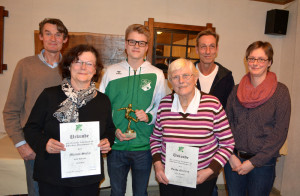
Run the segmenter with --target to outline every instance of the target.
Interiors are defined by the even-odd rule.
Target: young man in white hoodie
[[[165,96],[165,79],[162,71],[154,66],[149,62],[144,59],[148,48],[148,43],[150,36],[149,30],[145,26],[137,24],[133,24],[126,29],[125,38],[125,47],[127,55],[127,59],[117,64],[108,67],[103,77],[100,87],[100,91],[106,94],[110,99],[112,106],[114,123],[117,129],[115,134],[116,138],[111,152],[108,156],[108,171],[110,178],[112,196],[120,196],[125,195],[126,189],[127,176],[130,169],[132,170],[132,182],[133,194],[141,196],[147,195],[147,188],[151,170],[152,160],[150,151],[149,138],[153,130],[157,109],[161,98]],[[128,117],[125,119],[125,108],[129,107],[130,103],[134,112],[130,113],[131,117],[138,120],[138,122],[131,122],[130,128],[136,132],[136,138],[127,138],[125,134],[128,127]]]

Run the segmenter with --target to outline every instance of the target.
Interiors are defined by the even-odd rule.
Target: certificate
[[[170,184],[193,188],[196,188],[197,176],[198,155],[199,149],[195,147],[190,147],[185,145],[173,143],[166,143],[166,149],[165,172],[166,176],[168,179]]]
[[[100,164],[100,149],[98,146],[100,139],[100,134],[99,121],[95,122],[90,122],[68,123],[60,123],[60,142],[65,145],[66,151],[61,151],[61,174],[62,178],[78,177],[83,176],[94,175],[101,174]]]

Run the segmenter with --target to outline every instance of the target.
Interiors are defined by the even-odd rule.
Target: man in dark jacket
[[[197,82],[197,88],[202,91],[209,94],[216,96],[220,101],[224,109],[226,108],[227,99],[230,93],[234,86],[234,82],[232,72],[215,61],[218,51],[218,47],[219,35],[214,32],[210,30],[206,30],[201,32],[197,35],[196,42],[196,52],[199,56],[199,61],[195,61],[195,65],[199,72],[199,78]],[[212,196],[218,196],[218,189],[216,185]]]
[[[196,61],[195,64],[196,68],[198,69],[200,74],[197,83],[197,88],[206,93],[211,94],[215,96],[219,99],[222,104],[224,109],[226,107],[227,99],[231,91],[234,86],[234,82],[232,72],[218,63],[214,61],[217,55],[218,51],[218,47],[219,35],[214,32],[210,30],[204,30],[206,31],[201,31],[198,35],[196,39],[196,52],[199,56],[199,61]]]

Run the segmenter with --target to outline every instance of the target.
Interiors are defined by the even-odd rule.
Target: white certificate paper
[[[166,143],[166,149],[165,172],[166,176],[168,179],[170,184],[193,188],[196,188],[197,176],[198,155],[199,149],[195,147],[190,147],[185,145],[173,143]]]
[[[65,145],[66,151],[61,151],[61,174],[62,178],[78,177],[92,175],[101,174],[100,164],[100,149],[97,145],[99,144],[100,138],[99,134],[100,130],[99,123],[98,121],[96,122],[90,122],[68,123],[60,123],[60,142]]]

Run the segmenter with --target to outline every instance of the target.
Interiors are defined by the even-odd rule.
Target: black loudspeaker
[[[274,9],[272,10],[267,11],[267,14],[265,28],[265,34],[280,35],[286,35],[288,20],[289,11],[285,10]]]

